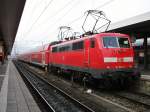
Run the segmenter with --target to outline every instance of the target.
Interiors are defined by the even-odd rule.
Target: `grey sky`
[[[58,28],[60,26],[69,25],[76,31],[82,32],[81,26],[83,22],[84,18],[83,17],[85,11],[91,9],[96,9],[101,10],[105,12],[108,19],[109,18],[112,22],[112,23],[144,13],[150,11],[150,0],[27,0],[21,20],[17,34],[14,46],[15,46],[15,51],[13,48],[13,51],[22,52],[26,51],[32,48],[33,47],[44,44],[44,43],[48,43],[52,41],[57,40]]]

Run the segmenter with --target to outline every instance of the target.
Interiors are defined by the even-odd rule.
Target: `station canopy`
[[[22,13],[24,6],[26,0],[0,0],[0,41],[4,42],[4,45],[6,54],[10,54],[11,52],[12,47],[15,39],[16,34],[19,24]]]
[[[124,33],[132,35],[135,35],[137,39],[138,38],[144,38],[141,36],[145,36],[146,35],[147,37],[150,36],[150,12],[149,12],[139,15],[126,19],[122,21],[120,21],[116,23],[112,23],[109,28],[108,31],[111,32],[117,32]]]

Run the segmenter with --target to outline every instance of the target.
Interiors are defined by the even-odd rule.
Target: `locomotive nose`
[[[126,50],[128,49],[125,50],[121,49],[123,50],[119,49],[114,49],[116,50],[108,49],[110,50],[106,50],[108,51],[104,53],[108,55],[105,55],[104,60],[104,64],[106,68],[132,68],[133,66],[134,61],[133,54],[132,50],[130,49]]]
[[[114,69],[113,68],[115,69],[124,68],[133,68],[134,62],[133,53],[133,49],[131,48],[109,48],[111,49],[107,48],[103,51],[104,61],[104,67],[108,69],[108,68],[112,69],[110,68]]]
[[[133,66],[133,61],[134,63],[133,56],[134,56],[133,52],[133,48],[132,48],[128,37],[124,36],[120,37],[122,36],[105,36],[107,37],[103,37],[103,47],[104,45],[103,50],[104,62],[105,68],[132,68]]]
[[[117,62],[133,62],[133,54],[131,49],[125,49],[121,48],[123,49],[117,49],[119,50],[115,49],[114,52],[114,56],[116,56],[117,60]]]

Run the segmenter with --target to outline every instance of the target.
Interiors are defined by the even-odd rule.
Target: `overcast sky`
[[[150,11],[150,0],[26,0],[26,2],[25,6],[21,20],[16,37],[16,39],[14,44],[13,53],[18,52],[22,53],[36,46],[42,45],[46,43],[53,42],[51,41],[57,40],[58,30],[59,32],[58,27],[66,25],[72,27],[75,31],[82,32],[81,26],[82,26],[84,18],[84,12],[88,10],[95,9],[101,10],[105,12],[106,16],[114,23],[131,17],[145,13]]]

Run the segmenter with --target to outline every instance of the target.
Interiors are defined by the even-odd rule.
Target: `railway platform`
[[[22,79],[14,65],[10,60],[3,65],[0,64],[0,112],[41,112],[40,109],[36,103],[28,89]]]

